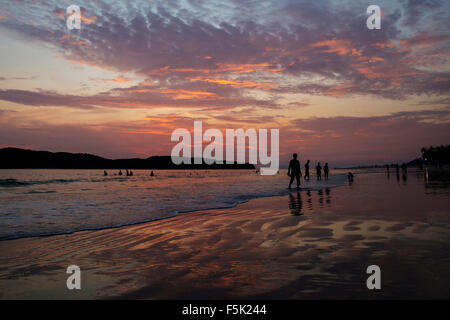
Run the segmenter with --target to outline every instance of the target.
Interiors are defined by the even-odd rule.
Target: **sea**
[[[108,170],[108,175],[104,176],[103,170],[84,170],[22,169],[20,170],[0,170],[0,240],[69,233],[85,230],[94,230],[129,225],[167,218],[199,210],[231,207],[254,198],[286,195],[296,190],[287,188],[289,180],[286,170],[281,170],[277,175],[263,176],[252,170],[154,170],[155,176],[150,176],[150,170],[133,170],[133,176],[118,175],[118,170]],[[329,180],[317,181],[313,174],[307,183],[302,179],[301,190],[315,190],[337,187],[347,183],[346,170],[332,170]]]

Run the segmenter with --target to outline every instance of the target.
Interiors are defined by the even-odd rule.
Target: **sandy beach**
[[[287,196],[258,198],[232,208],[189,212],[172,218],[131,226],[53,236],[0,241],[0,299],[92,299],[223,299],[246,298],[279,299],[399,299],[403,298],[432,299],[450,298],[450,225],[448,184],[440,183],[425,183],[422,173],[410,171],[408,175],[397,180],[394,174],[388,180],[385,173],[356,174],[354,182],[340,187],[320,190],[295,192]],[[379,265],[382,273],[382,289],[373,291],[366,288],[366,267],[374,264]],[[81,268],[82,290],[67,290],[66,285],[66,267],[75,264]]]

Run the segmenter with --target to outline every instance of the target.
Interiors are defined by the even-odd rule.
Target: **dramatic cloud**
[[[411,94],[447,94],[450,87],[449,56],[449,4],[443,1],[408,1],[401,7],[385,4],[382,30],[375,31],[365,28],[365,8],[352,2],[313,1],[283,1],[266,5],[249,1],[221,4],[213,2],[192,1],[190,7],[182,2],[138,2],[137,6],[119,2],[82,2],[83,26],[81,31],[69,32],[65,27],[64,9],[55,1],[53,11],[44,6],[38,9],[42,19],[36,19],[36,12],[25,6],[20,11],[21,17],[2,19],[1,25],[31,39],[44,41],[56,46],[67,59],[84,64],[110,68],[125,72],[135,72],[163,86],[200,86],[205,83],[248,89],[272,90],[276,93],[289,92],[338,96],[355,94],[364,95],[380,95],[396,99]],[[411,21],[421,21],[426,18],[434,24],[427,30],[421,30]],[[19,12],[20,4],[11,3],[7,12]],[[240,16],[241,8],[250,14]],[[223,11],[222,15],[215,13],[215,8]]]
[[[99,76],[87,75],[83,87],[89,87],[89,93],[69,88],[64,93],[58,86],[27,84],[20,86],[13,80],[24,80],[9,66],[4,67],[10,73],[0,76],[0,103],[11,104],[46,110],[49,106],[68,112],[84,112],[79,121],[82,125],[91,111],[90,123],[102,123],[103,129],[80,126],[80,138],[97,131],[103,145],[115,144],[116,138],[154,136],[152,144],[156,150],[167,151],[169,127],[189,124],[185,119],[205,118],[214,124],[279,126],[286,155],[299,144],[318,157],[344,152],[339,160],[360,161],[370,157],[384,159],[379,153],[389,153],[393,157],[405,157],[407,152],[431,141],[449,142],[447,109],[450,84],[450,2],[443,0],[426,0],[378,1],[382,11],[381,30],[369,30],[366,26],[367,2],[335,0],[310,1],[284,0],[266,2],[249,0],[207,1],[200,0],[178,1],[157,0],[149,1],[77,1],[81,8],[81,30],[68,30],[66,26],[66,2],[48,0],[41,3],[25,1],[9,1],[0,3],[0,34],[25,43],[46,48],[64,63],[104,73]],[[366,116],[327,117],[304,97],[323,100],[332,105],[355,99],[365,99],[372,109],[367,108]],[[120,111],[130,117],[132,111],[159,112],[161,108],[179,116],[165,123],[163,115],[113,124],[96,120],[98,110]],[[371,116],[388,101],[410,101],[416,99],[427,110],[426,119],[419,113],[401,113],[394,109],[382,116]],[[67,128],[67,135],[60,123],[33,123],[35,137],[44,136],[45,128],[53,128],[63,137],[73,134],[73,128]],[[2,135],[2,144],[10,143],[24,145],[27,139],[18,126],[7,124],[13,135]],[[298,113],[306,108],[308,117],[299,119]],[[59,74],[60,79],[70,78],[71,74]],[[410,110],[417,112],[417,105],[411,103]],[[46,145],[44,138],[34,145]],[[135,151],[142,141],[136,138]],[[121,150],[132,151],[124,145],[120,145]]]

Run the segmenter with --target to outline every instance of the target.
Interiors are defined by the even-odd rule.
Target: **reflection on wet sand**
[[[302,215],[302,201],[300,192],[296,192],[295,194],[293,193],[289,194],[289,209],[291,210],[291,214],[295,215],[296,216]]]
[[[318,197],[319,207],[321,207],[322,209],[323,205],[323,190],[319,190],[317,191]]]
[[[407,175],[408,174],[404,173],[402,175],[402,180],[405,185],[407,181]]]
[[[308,199],[307,198],[308,205],[308,209],[311,210],[312,210],[312,201],[311,194],[311,190],[310,190],[306,191],[306,192]]]
[[[327,298],[449,298],[450,242],[448,204],[449,189],[445,189],[446,198],[424,192],[423,181],[411,179],[405,186],[389,182],[381,173],[357,177],[352,185],[330,190],[298,192],[285,197],[259,198],[230,209],[188,213],[174,218],[123,228],[84,232],[68,235],[0,242],[0,286],[3,298],[16,297],[103,298],[109,297],[162,299],[167,298],[213,299],[224,298],[271,298],[302,299]],[[65,269],[70,263],[79,265],[83,273],[82,291],[69,292],[65,287],[66,276]],[[380,265],[382,272],[382,291],[369,291],[366,287],[366,267],[372,264]],[[304,197],[307,205],[303,206]]]

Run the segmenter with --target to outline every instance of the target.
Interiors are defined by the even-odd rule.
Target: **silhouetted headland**
[[[190,164],[185,164],[175,165],[170,156],[153,156],[146,159],[135,158],[127,159],[109,159],[90,154],[58,152],[38,151],[28,150],[17,148],[4,148],[0,150],[0,168],[3,169],[119,169],[123,168],[134,169],[231,169],[255,169],[254,165],[246,163],[247,164],[215,164],[207,165],[203,160],[203,164],[194,164],[193,157]]]

